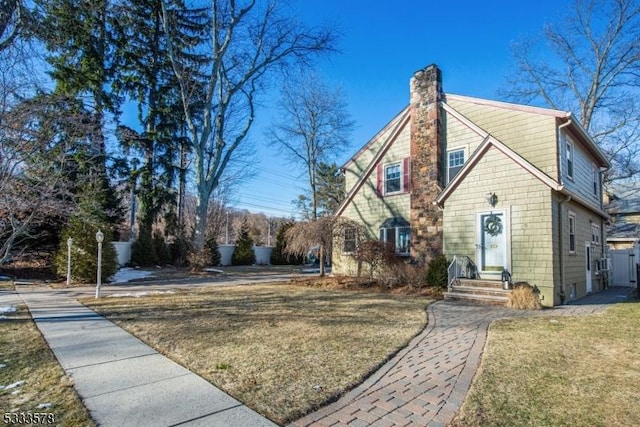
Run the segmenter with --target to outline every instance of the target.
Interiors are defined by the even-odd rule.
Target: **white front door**
[[[591,258],[592,254],[591,253],[591,247],[590,243],[586,242],[585,245],[585,255],[586,277],[586,290],[587,294],[592,293],[592,276],[591,263],[592,265]]]
[[[491,212],[478,214],[478,241],[477,245],[478,249],[477,263],[482,278],[500,280],[503,269],[508,269],[507,258],[507,237],[506,220],[504,212]]]

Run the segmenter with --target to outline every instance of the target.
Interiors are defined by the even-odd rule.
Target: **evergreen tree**
[[[248,222],[245,217],[242,222],[238,237],[235,243],[236,246],[233,254],[232,265],[251,265],[255,263],[255,255],[253,251],[253,247],[254,243],[250,236],[250,232]]]
[[[102,194],[102,209],[109,223],[114,224],[119,223],[123,215],[120,201],[110,183],[106,165],[107,159],[105,132],[105,114],[117,112],[117,99],[109,89],[114,69],[113,56],[113,42],[110,33],[112,17],[109,0],[84,1],[78,0],[53,0],[44,3],[42,10],[44,15],[41,20],[38,34],[43,41],[47,50],[47,60],[53,69],[50,73],[56,84],[55,92],[77,100],[82,103],[82,110],[91,112],[90,122],[93,128],[85,135],[90,142],[90,155],[85,159],[88,163],[84,169],[88,176],[80,181],[92,180],[92,188]]]
[[[68,227],[64,229],[61,235],[60,246],[54,260],[57,273],[61,276],[65,276],[67,271],[67,238],[73,238],[71,256],[72,278],[84,282],[95,282],[97,273],[97,248],[96,233],[100,230],[105,235],[102,250],[101,277],[105,282],[118,270],[117,255],[114,247],[111,243],[113,234],[102,208],[102,195],[89,185],[81,192],[82,196],[79,202],[78,211],[71,217]]]
[[[319,211],[321,216],[331,215],[335,213],[345,198],[344,177],[336,163],[328,164],[321,161],[318,165],[316,175],[316,192]]]
[[[301,265],[304,261],[304,256],[297,254],[291,254],[286,252],[286,233],[294,224],[293,220],[287,222],[283,222],[279,228],[276,235],[276,242],[272,252],[270,261],[272,265]]]

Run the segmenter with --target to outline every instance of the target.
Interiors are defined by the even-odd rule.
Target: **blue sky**
[[[510,44],[524,37],[538,35],[545,24],[559,19],[572,4],[570,0],[508,1],[498,0],[472,1],[433,1],[299,0],[290,6],[308,25],[319,25],[329,22],[337,25],[341,33],[338,48],[342,51],[319,63],[319,73],[328,83],[341,86],[356,126],[350,147],[335,160],[341,165],[375,134],[409,102],[409,80],[414,72],[435,62],[443,72],[443,87],[446,92],[499,100],[498,90],[504,86],[506,76],[513,68]],[[303,192],[301,188],[305,180],[302,169],[289,163],[264,144],[264,128],[271,120],[271,112],[277,101],[277,92],[274,97],[266,100],[264,109],[260,112],[251,136],[257,147],[261,162],[257,167],[257,176],[236,189],[234,207],[276,216],[290,216],[296,212],[290,202]]]

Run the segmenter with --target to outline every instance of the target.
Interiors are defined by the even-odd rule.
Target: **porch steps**
[[[460,278],[451,286],[451,291],[444,294],[445,299],[452,300],[457,300],[496,305],[504,305],[508,300],[509,290],[504,290],[502,282],[496,281],[469,279]]]

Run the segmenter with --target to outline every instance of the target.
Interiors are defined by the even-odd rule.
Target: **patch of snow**
[[[14,383],[10,384],[6,386],[0,386],[0,390],[6,390],[19,387],[23,385],[25,382],[23,379],[22,381],[18,381]]]
[[[222,274],[225,273],[221,270],[214,268],[204,268],[203,271],[208,272],[214,273],[218,273]]]
[[[108,296],[108,297],[112,298],[125,297],[135,297],[137,298],[146,296],[151,295],[172,294],[176,293],[173,291],[142,291],[138,292],[120,293],[115,293]]]
[[[51,407],[52,405],[52,403],[42,403],[37,405],[37,409],[47,409]]]
[[[22,390],[18,389],[16,390],[11,393],[12,395],[16,395],[21,393],[21,391]],[[15,412],[17,411],[13,411],[11,412]]]
[[[4,364],[0,364],[0,369],[5,367],[8,365]]]
[[[11,313],[16,311],[16,307],[12,306],[0,306],[0,313]]]
[[[121,268],[110,278],[112,283],[123,283],[134,280],[153,276],[153,272],[144,270],[139,270],[132,268]]]
[[[0,315],[0,320],[7,319],[8,319],[8,317],[4,315]]]

